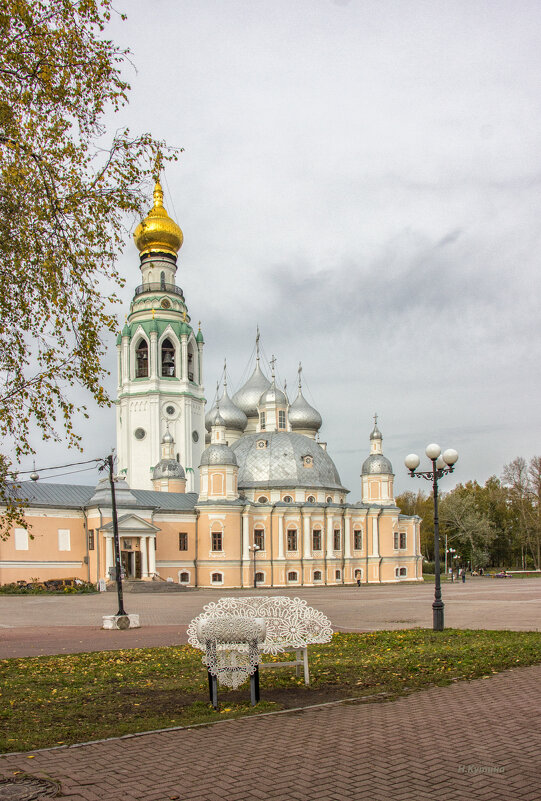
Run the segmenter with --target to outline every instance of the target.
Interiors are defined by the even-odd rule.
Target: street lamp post
[[[261,547],[256,544],[252,545],[254,546],[250,546],[249,551],[250,549],[253,553],[254,559],[253,572],[254,576],[253,583],[254,588],[258,587],[257,586],[256,577],[256,555],[260,548]]]
[[[419,456],[415,454],[409,454],[405,460],[405,464],[409,471],[411,476],[422,477],[433,482],[434,512],[434,544],[435,566],[435,593],[433,605],[433,631],[440,631],[444,630],[444,604],[442,600],[440,572],[439,537],[438,496],[438,482],[445,474],[453,472],[455,464],[458,458],[458,453],[453,449],[447,449],[442,455],[440,445],[433,443],[428,445],[425,452],[432,465],[431,470],[416,472],[420,462]]]

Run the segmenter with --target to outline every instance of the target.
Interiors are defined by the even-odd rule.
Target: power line
[[[29,470],[20,470],[14,471],[17,475],[22,474],[27,474],[37,472],[43,472],[53,470],[59,470],[63,469],[67,467],[74,467],[86,464],[102,462],[104,461],[104,457],[82,461],[74,463],[69,463],[52,467],[42,468],[33,468]]]
[[[66,476],[67,475],[73,475],[78,473],[91,471],[96,469],[96,465],[91,467],[84,468],[80,470],[70,471],[64,473],[54,474],[44,477],[40,477],[40,481],[48,480],[48,479]]]

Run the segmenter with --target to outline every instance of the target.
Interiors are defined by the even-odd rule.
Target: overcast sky
[[[130,104],[113,121],[185,148],[179,162],[167,168],[165,206],[185,232],[176,281],[184,290],[192,321],[201,320],[205,339],[205,383],[210,400],[225,356],[234,391],[245,374],[258,323],[265,355],[276,354],[278,374],[294,394],[297,362],[302,359],[308,398],[324,417],[322,433],[352,501],[360,498],[360,467],[367,452],[373,412],[378,411],[385,453],[394,465],[397,491],[419,488],[403,467],[403,457],[433,441],[460,451],[459,466],[443,487],[500,473],[504,464],[519,455],[541,454],[539,400],[541,386],[539,316],[541,225],[541,4],[537,2],[405,0],[116,0],[117,9],[128,13],[128,22],[113,22],[111,36],[133,53]],[[86,456],[102,455],[115,443],[114,411],[92,411],[92,423],[82,427]],[[130,242],[120,263],[127,282],[122,320],[140,276],[137,250]],[[39,446],[37,463],[73,460],[62,446]],[[68,479],[93,483],[92,473]],[[116,373],[113,342],[109,368]]]

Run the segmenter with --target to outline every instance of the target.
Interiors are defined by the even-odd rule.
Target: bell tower
[[[124,327],[117,340],[118,364],[117,435],[118,472],[126,477],[129,486],[134,489],[152,489],[153,468],[161,458],[161,443],[167,430],[177,446],[173,456],[184,468],[186,476],[186,492],[199,491],[199,459],[205,446],[203,364],[204,341],[200,326],[196,332],[193,328],[182,289],[176,285],[177,255],[183,243],[183,234],[179,226],[169,216],[163,205],[163,192],[158,179],[154,191],[154,204],[147,216],[137,227],[134,234],[135,243],[140,252],[141,283],[136,289]]]

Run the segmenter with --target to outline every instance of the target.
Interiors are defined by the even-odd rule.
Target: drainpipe
[[[346,584],[345,583],[345,540],[346,536],[345,517],[345,508],[342,513],[342,517],[343,521],[342,526],[342,567],[341,571],[342,581],[342,585]]]
[[[381,583],[381,566],[383,557],[381,557],[380,544],[380,518],[384,509],[380,508],[377,517],[377,536],[378,554],[380,554],[378,565],[378,582]]]
[[[103,517],[101,507],[99,508],[100,520],[100,526],[97,539],[97,568],[96,583],[98,583],[100,576],[101,565],[100,552],[100,534],[102,529],[103,523]],[[107,582],[108,577],[104,578]],[[102,537],[103,540],[103,534]]]
[[[86,544],[87,573],[87,580],[90,584],[90,564],[89,553],[88,530],[88,522],[86,512],[84,507],[80,507],[82,512],[84,521],[84,528]]]
[[[274,575],[273,571],[274,567],[273,546],[273,510],[275,509],[275,505],[273,505],[270,515],[270,557],[271,561],[270,566],[270,583],[272,588],[274,585]]]
[[[198,584],[198,566],[197,562],[198,548],[198,528],[199,510],[195,510],[196,517],[195,526],[195,543],[194,566],[194,587],[197,588]]]
[[[300,557],[301,579],[301,586],[305,585],[304,584],[304,564],[303,560],[304,548],[304,519],[302,510],[299,510],[300,514],[299,517],[300,521],[301,533],[301,542]]]

